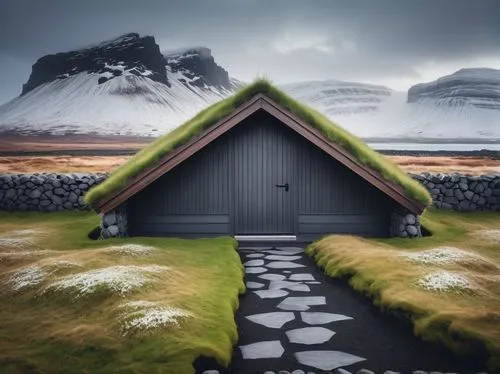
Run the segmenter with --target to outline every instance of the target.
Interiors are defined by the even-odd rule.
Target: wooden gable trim
[[[415,214],[421,214],[425,208],[425,205],[408,197],[405,191],[399,186],[383,178],[380,173],[361,163],[350,153],[342,146],[332,142],[319,130],[310,126],[294,114],[285,110],[278,104],[266,97],[263,101],[262,109],[266,111],[284,123],[331,156],[390,197],[406,208],[411,212]]]
[[[258,94],[235,110],[228,116],[220,120],[216,123],[200,134],[194,137],[181,146],[173,150],[165,155],[153,165],[140,173],[127,182],[124,187],[101,200],[97,202],[94,209],[102,214],[110,211],[169,171],[192,155],[200,150],[223,134],[261,108],[261,104],[262,94]]]
[[[96,204],[95,210],[104,213],[115,208],[151,183],[222,135],[260,109],[264,110],[275,117],[331,156],[413,213],[418,215],[425,209],[424,205],[408,197],[402,188],[382,178],[380,174],[356,160],[345,148],[330,141],[318,130],[312,127],[293,114],[286,110],[266,96],[259,93],[246,103],[235,109],[231,115],[222,119],[200,134],[178,148],[170,152],[153,165],[133,178],[121,189]]]

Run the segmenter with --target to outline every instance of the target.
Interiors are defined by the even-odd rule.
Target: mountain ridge
[[[47,55],[37,60],[20,96],[0,106],[0,132],[27,134],[91,134],[127,136],[157,136],[176,127],[212,103],[228,96],[243,84],[217,63],[209,48],[201,46],[163,51],[152,36],[141,36],[136,33],[129,33],[78,50]],[[479,68],[461,70],[433,81],[412,86],[407,92],[396,91],[387,86],[337,80],[307,81],[281,85],[282,89],[294,98],[303,101],[362,138],[419,139],[500,139],[500,70]]]
[[[152,36],[141,36],[136,33],[128,33],[113,39],[77,50],[47,55],[37,60],[20,96],[0,106],[0,131],[17,132],[21,134],[37,133],[72,134],[94,133],[106,135],[155,136],[181,123],[206,106],[231,94],[241,83],[215,62],[210,50],[204,47],[189,48],[182,53],[164,56]]]

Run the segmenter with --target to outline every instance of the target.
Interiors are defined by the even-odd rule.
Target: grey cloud
[[[15,97],[29,74],[28,66],[45,54],[75,49],[130,31],[154,35],[163,50],[192,45],[204,45],[211,48],[217,61],[237,78],[250,79],[258,73],[265,73],[273,80],[281,82],[331,78],[355,80],[380,80],[398,77],[418,80],[418,68],[425,63],[446,64],[451,61],[472,61],[488,57],[500,62],[500,2],[496,0],[383,0],[371,1],[358,0],[342,1],[323,0],[309,1],[287,0],[235,0],[185,1],[89,0],[85,1],[69,0],[3,0],[0,4],[0,82],[7,82],[3,91],[8,91]],[[24,78],[7,78],[14,58],[24,69]]]

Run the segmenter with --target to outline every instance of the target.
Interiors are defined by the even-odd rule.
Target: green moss
[[[243,279],[244,271],[236,248],[238,243],[230,237],[191,240],[172,238],[132,238],[93,241],[87,238],[87,233],[98,224],[98,216],[92,212],[20,213],[0,212],[0,235],[7,235],[10,231],[31,228],[42,231],[34,244],[37,250],[49,249],[55,252],[50,257],[59,257],[59,252],[67,259],[81,263],[85,270],[116,265],[160,265],[169,267],[171,272],[163,277],[161,283],[146,287],[125,298],[107,293],[98,294],[79,300],[69,299],[63,295],[47,295],[40,297],[35,289],[26,291],[23,295],[0,292],[1,309],[0,314],[0,373],[44,372],[51,373],[194,373],[192,362],[200,356],[212,357],[223,366],[228,366],[238,337],[235,317],[239,295],[245,291]],[[159,330],[153,334],[141,334],[124,337],[117,330],[117,306],[125,301],[138,299],[155,300],[192,312],[193,317],[181,323],[178,328]],[[98,252],[102,247],[130,243],[154,246],[157,250],[154,254],[144,257],[128,257],[111,256]],[[0,262],[0,281],[14,268],[37,263],[35,258],[11,264]]]
[[[413,325],[415,335],[426,341],[441,344],[457,354],[477,358],[486,361],[490,372],[500,372],[500,335],[497,327],[500,321],[498,312],[500,305],[499,301],[500,289],[497,282],[500,254],[497,244],[477,237],[475,231],[485,229],[496,229],[500,223],[500,217],[497,212],[461,213],[428,209],[423,216],[423,223],[434,235],[416,240],[394,238],[386,239],[358,239],[356,246],[343,243],[347,240],[341,236],[330,236],[309,245],[306,252],[324,271],[327,275],[333,278],[346,277],[353,289],[367,296],[382,310],[410,321]],[[491,279],[487,285],[487,292],[466,293],[462,292],[442,294],[416,290],[413,284],[413,276],[419,273],[421,265],[408,262],[395,262],[393,253],[434,248],[441,246],[458,247],[487,258],[492,265],[467,264],[466,269],[456,265],[425,265],[424,272],[434,269],[454,271],[468,271],[467,275],[473,279],[486,278],[491,274]],[[363,255],[370,249],[376,252],[376,261]],[[364,253],[356,254],[355,249],[364,247]]]
[[[179,127],[154,141],[151,145],[144,148],[134,156],[125,164],[115,170],[106,181],[90,190],[85,197],[85,201],[90,205],[94,205],[106,196],[121,189],[131,179],[152,165],[166,154],[185,143],[208,128],[229,115],[239,106],[253,97],[256,93],[263,93],[286,109],[293,113],[310,125],[323,133],[333,142],[341,145],[359,161],[379,172],[383,178],[402,187],[411,198],[428,206],[432,199],[427,190],[409,176],[395,164],[368,146],[361,140],[339,126],[333,123],[323,115],[309,107],[295,100],[272,85],[268,80],[259,79],[242,88],[231,97],[213,104]]]

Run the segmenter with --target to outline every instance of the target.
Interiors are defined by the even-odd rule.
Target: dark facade
[[[296,235],[298,240],[312,240],[326,234],[345,233],[366,236],[389,236],[390,217],[396,205],[388,196],[271,115],[263,111],[258,111],[184,161],[130,198],[127,202],[128,229],[131,236],[156,236],[201,237],[227,235]]]

